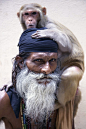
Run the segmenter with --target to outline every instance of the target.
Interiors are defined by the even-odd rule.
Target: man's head
[[[18,71],[16,79],[16,88],[20,95],[25,101],[26,105],[26,115],[29,115],[31,118],[43,120],[46,114],[49,115],[54,109],[55,98],[55,94],[57,89],[57,82],[59,78],[58,74],[55,72],[57,65],[57,58],[58,58],[57,54],[57,50],[54,50],[54,46],[55,47],[57,48],[57,44],[53,41],[49,39],[42,39],[44,41],[45,45],[41,47],[41,39],[35,42],[35,46],[34,48],[34,44],[29,46],[28,44],[35,40],[36,41],[35,39],[29,39],[29,41],[27,45],[27,41],[22,42],[25,36],[26,35],[22,35],[24,36],[22,40],[20,37],[19,47],[20,47],[19,53],[20,51],[19,57],[18,55],[15,59],[15,67],[16,71]],[[50,45],[51,45],[52,49],[50,51]],[[27,36],[27,33],[23,33],[26,34]],[[40,42],[39,43],[39,44],[36,43]],[[51,43],[50,44],[46,44],[49,43]],[[30,51],[27,51],[28,49]],[[54,44],[55,46],[52,45]],[[26,50],[27,52],[25,53]],[[47,49],[46,47],[47,45]],[[21,52],[22,50],[22,54]]]

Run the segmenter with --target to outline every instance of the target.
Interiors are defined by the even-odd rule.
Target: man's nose
[[[48,62],[46,63],[45,63],[41,70],[42,73],[46,74],[50,74],[51,72],[51,70],[49,62]]]

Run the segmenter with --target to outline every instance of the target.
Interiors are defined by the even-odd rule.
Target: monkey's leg
[[[77,89],[77,88],[79,85],[79,81],[81,80],[83,73],[83,72],[79,67],[75,66],[72,66],[68,68],[62,73],[61,78],[59,85],[58,91],[57,92],[57,96],[59,103],[63,105],[63,107],[66,103],[67,102],[74,99]]]
[[[74,107],[73,116],[75,117],[77,112],[79,103],[80,103],[81,97],[81,92],[79,88],[78,88],[75,96],[74,103]]]

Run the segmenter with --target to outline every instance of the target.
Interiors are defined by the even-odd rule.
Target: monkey
[[[56,41],[58,42],[59,48],[61,51],[66,52],[70,52],[72,48],[72,46],[69,39],[66,35],[65,33],[61,32],[61,31],[56,29],[56,25],[50,22],[48,22],[46,15],[46,10],[45,6],[43,9],[40,5],[32,3],[32,4],[22,6],[20,10],[17,14],[17,15],[19,18],[22,26],[24,30],[28,29],[29,28],[34,28],[32,27],[37,28],[43,27],[50,28],[52,25],[52,29],[50,30],[49,28],[50,33],[46,35],[47,31],[48,30],[44,31],[46,30],[42,31],[36,31],[38,32],[32,35],[33,39],[35,37],[40,38],[40,33],[42,33],[43,37],[47,37],[51,38]],[[41,13],[41,9],[42,11],[44,13]],[[29,20],[28,18],[29,16]],[[52,30],[53,29],[55,30]]]
[[[39,28],[44,27],[48,28],[44,30],[39,30],[35,32],[32,36],[32,38],[42,38],[47,37],[51,38],[57,42],[59,47],[58,58],[58,66],[60,69],[59,74],[60,72],[61,77],[60,79],[58,91],[57,96],[59,103],[63,105],[63,106],[69,101],[72,99],[75,99],[74,104],[74,116],[75,116],[77,111],[78,105],[81,99],[81,93],[79,89],[79,82],[81,79],[83,75],[84,71],[84,53],[82,48],[77,39],[71,31],[60,23],[59,22],[55,22],[49,18],[48,17],[46,14],[46,8],[36,3],[31,3],[22,6],[17,14],[23,29],[24,30],[31,28]],[[77,95],[76,96],[76,92],[77,90]],[[78,88],[78,92],[77,89],[77,87]]]

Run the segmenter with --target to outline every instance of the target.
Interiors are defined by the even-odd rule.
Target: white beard
[[[58,74],[51,74],[47,75],[47,78],[51,78],[52,79],[42,79],[40,78],[44,78],[45,75],[41,73],[38,73],[28,72],[28,68],[26,67],[25,69],[21,71],[17,77],[16,88],[20,95],[24,100],[26,105],[25,111],[25,115],[29,116],[30,117],[35,120],[37,119],[41,121],[43,121],[43,120],[46,114],[49,117],[52,112],[54,109],[55,97],[55,93],[57,89],[57,82],[59,78]],[[41,81],[45,81],[48,80],[49,84],[48,82],[46,85],[43,83],[38,83],[38,81],[43,82]]]

